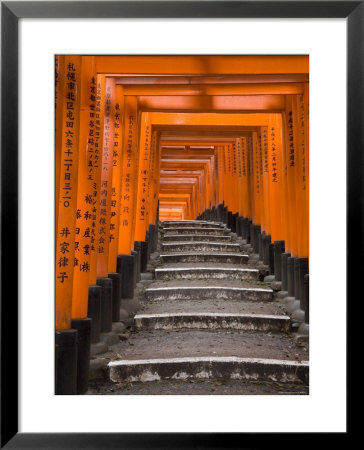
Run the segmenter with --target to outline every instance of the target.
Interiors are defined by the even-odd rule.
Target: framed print
[[[1,446],[7,448],[236,448],[249,447],[278,435],[282,442],[294,433],[338,432],[346,436],[346,306],[362,268],[362,211],[363,3],[345,1],[204,1],[20,2],[1,2],[2,61],[1,84],[1,261],[2,273],[1,296]],[[89,383],[90,353],[92,370],[101,375]]]

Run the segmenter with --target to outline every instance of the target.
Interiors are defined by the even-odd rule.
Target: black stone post
[[[300,258],[298,257],[296,257],[294,261],[294,296],[298,301],[300,298],[300,293],[301,295],[300,288]]]
[[[134,258],[135,264],[135,269],[133,273],[134,275],[134,287],[135,287],[138,281],[138,269],[140,274],[140,260],[138,260],[138,252],[132,249],[131,254]]]
[[[137,271],[136,277],[137,281],[140,281],[141,277],[141,251],[142,245],[141,241],[134,241],[134,251],[137,254],[133,253],[136,257],[136,273]]]
[[[112,322],[118,322],[120,321],[120,317],[121,283],[121,275],[118,273],[109,273],[108,276],[112,281]]]
[[[156,225],[152,225],[149,225],[149,229],[151,240],[151,253],[153,253],[156,251],[157,247],[157,236],[156,231],[157,233],[157,229]]]
[[[220,222],[224,222],[224,209],[223,204],[219,204],[217,208],[217,221]]]
[[[92,319],[91,324],[91,343],[96,343],[100,341],[100,331],[101,309],[101,296],[102,290],[101,286],[95,285],[91,285],[93,286],[89,286],[88,293],[88,317]]]
[[[254,226],[251,222],[249,227],[250,235],[250,242],[253,249],[254,252],[255,244],[255,235]]]
[[[101,286],[102,290],[101,295],[101,308],[100,329],[101,332],[110,332],[112,329],[112,288],[113,283],[111,279],[106,277],[99,277],[96,281],[97,285]]]
[[[216,215],[217,211],[215,206],[212,206],[212,221],[216,222],[217,220],[217,219]]]
[[[146,236],[145,241],[147,244],[147,262],[149,262],[150,258],[151,251],[150,244],[150,234],[148,230],[146,232]]]
[[[239,237],[242,237],[243,231],[243,218],[239,216],[237,219],[236,224],[236,232]]]
[[[228,210],[226,206],[224,206],[223,222],[228,226]]]
[[[286,252],[288,253],[283,253],[282,256],[281,275],[282,287],[283,292],[284,291],[288,291],[288,259],[291,255],[291,253]]]
[[[233,231],[233,227],[232,220],[233,222],[232,212],[230,211],[228,211],[228,217],[227,215],[228,219],[227,226],[231,231]]]
[[[270,243],[268,247],[269,259],[269,270],[271,275],[275,274],[274,273],[275,268],[274,263],[275,265],[274,258],[274,248],[273,243]],[[270,239],[270,236],[269,237]]]
[[[233,229],[232,231],[236,233],[237,233],[237,223],[239,216],[238,212],[237,214],[236,212],[234,215],[233,213],[232,220]]]
[[[135,265],[135,259],[133,255],[128,255],[122,254],[117,256],[117,272],[121,274],[121,299],[130,299],[134,297],[134,270],[136,270]]]
[[[289,257],[287,261],[287,266],[288,286],[288,295],[294,297],[295,293],[295,286],[294,267],[294,262],[296,258],[297,257]]]
[[[308,258],[307,258],[301,257],[303,258],[299,258],[299,281],[300,297],[299,297],[301,301],[301,309],[303,309],[304,301],[304,294],[305,296],[304,289],[304,276],[309,273],[308,272]]]
[[[248,243],[252,245],[252,230],[251,225],[252,227],[252,223],[248,218],[247,220],[246,231],[247,235],[246,239]]]
[[[259,244],[258,246],[259,260],[263,262],[264,256],[264,240],[266,235],[264,230],[263,232],[259,233],[258,240]]]
[[[254,242],[253,247],[254,253],[259,253],[259,239],[261,231],[261,226],[259,225],[255,225],[253,226],[254,234]]]
[[[87,391],[88,387],[89,369],[90,365],[91,343],[91,323],[92,321],[89,317],[84,319],[73,319],[71,322],[71,327],[76,330],[78,335],[77,356],[77,394],[83,394]]]
[[[305,314],[305,321],[308,325],[309,323],[309,274],[305,274],[307,275],[304,275],[304,288],[303,292],[304,292],[303,296],[304,300],[304,304],[302,309],[304,310]]]
[[[71,329],[65,330],[56,330],[55,337],[55,395],[76,395],[77,393],[77,330]]]
[[[271,243],[271,236],[269,235],[264,235],[263,238],[262,243],[263,241],[263,262],[265,265],[269,265],[269,247]]]
[[[278,240],[280,241],[275,241],[273,244],[274,258],[274,270],[275,280],[277,281],[281,281],[282,279],[282,253],[284,253],[285,247],[285,241],[283,240]]]
[[[148,243],[144,241],[142,241],[141,244],[141,272],[146,272],[147,268],[148,258]]]

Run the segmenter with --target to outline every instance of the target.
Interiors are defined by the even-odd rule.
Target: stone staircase
[[[253,265],[249,265],[249,255],[242,252],[242,243],[224,224],[201,221],[181,221],[177,222],[162,222],[161,231],[160,253],[154,272],[155,278],[147,283],[141,300],[142,308],[134,318],[135,328],[130,340],[119,343],[113,350],[115,357],[108,363],[108,374],[110,381],[120,387],[127,383],[148,385],[147,393],[184,394],[184,382],[206,382],[206,389],[199,387],[198,394],[211,394],[211,381],[225,384],[224,394],[249,393],[260,394],[257,384],[264,384],[263,394],[292,393],[292,385],[299,387],[298,393],[308,393],[308,349],[296,340],[291,332],[291,322],[282,305],[275,298],[273,290],[259,281],[259,272]],[[163,391],[153,390],[153,386],[167,381],[171,384]],[[268,387],[275,383],[280,385],[279,391]],[[238,390],[239,384],[244,383],[244,392]],[[251,391],[246,386],[256,383]]]

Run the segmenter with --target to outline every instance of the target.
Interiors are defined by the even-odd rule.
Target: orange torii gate
[[[200,170],[203,175],[204,181],[203,191],[202,195],[204,198],[204,204],[207,208],[212,206],[213,199],[212,196],[212,191],[216,192],[215,191],[214,174],[214,169],[211,165],[210,160],[206,161],[202,160],[195,160],[191,161],[184,159],[173,160],[171,161],[167,159],[161,159],[161,175],[163,170],[167,171],[174,170],[178,169],[178,173],[183,170],[186,174],[188,170]]]
[[[172,195],[175,193],[181,192],[182,188],[187,184],[190,184],[194,186],[193,198],[191,200],[192,205],[194,206],[193,211],[194,217],[203,212],[205,208],[204,199],[202,194],[205,182],[204,181],[204,174],[203,170],[197,171],[180,171],[179,173],[175,173],[172,177],[170,172],[164,173],[166,172],[161,171],[161,192],[167,193],[166,189],[168,189],[168,194]],[[160,208],[162,208],[161,201],[160,202]]]
[[[273,249],[278,254],[273,263],[279,267],[282,248],[286,251],[284,261],[304,272],[308,270],[308,56],[83,56],[56,56],[57,83],[56,88],[56,255],[55,268],[56,290],[56,393],[81,393],[85,390],[91,339],[93,352],[102,349],[110,336],[113,321],[117,321],[120,303],[131,296],[141,269],[145,269],[150,251],[155,249],[158,219],[158,198],[169,217],[214,217],[227,221],[229,226],[249,241],[265,261],[270,263]],[[66,360],[69,374],[77,370],[77,375],[70,377],[64,371]],[[176,169],[175,174],[162,172],[167,167]],[[279,277],[271,263],[272,273]]]

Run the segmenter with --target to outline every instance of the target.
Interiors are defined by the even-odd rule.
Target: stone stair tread
[[[198,241],[198,239],[206,239],[209,241],[213,241],[211,240],[216,239],[218,243],[223,242],[228,242],[232,240],[232,236],[228,235],[221,235],[187,234],[178,234],[174,235],[170,234],[166,234],[162,239],[161,242],[164,243],[176,242],[180,240],[180,241],[184,242],[189,240]]]
[[[197,241],[195,240],[190,242],[188,241],[178,241],[166,242],[162,242],[162,245],[167,247],[169,246],[178,245],[182,245],[186,246],[191,245],[196,245],[201,244],[209,246],[218,245],[229,247],[240,247],[240,243],[225,242],[221,242],[207,241],[209,242],[203,241]]]
[[[174,233],[180,234],[177,232],[181,232],[186,235],[186,231],[191,232],[198,232],[202,234],[206,233],[207,234],[212,234],[216,232],[217,233],[222,235],[226,235],[227,234],[229,230],[227,228],[217,227],[206,228],[198,227],[170,227],[172,228],[167,228],[163,229],[164,234],[176,234]]]
[[[210,269],[219,269],[223,270],[227,269],[240,270],[244,271],[245,270],[253,270],[258,271],[254,266],[250,266],[247,264],[243,266],[241,265],[221,262],[217,263],[211,262],[192,262],[190,263],[176,262],[174,263],[165,263],[156,269],[189,269],[193,270],[197,268]]]
[[[202,253],[194,251],[185,251],[181,252],[169,252],[163,253],[163,251],[160,255],[161,257],[166,256],[180,256],[184,255],[189,256],[189,255],[193,256],[197,255],[197,256],[201,255],[222,256],[226,255],[227,256],[233,256],[235,257],[240,256],[248,257],[250,256],[246,253],[230,252],[222,251],[224,252],[211,251],[207,252],[205,251]]]
[[[240,281],[242,280],[209,279],[208,281],[204,280],[193,280],[176,279],[172,280],[165,281],[161,280],[157,280],[152,283],[148,286],[147,290],[158,288],[192,288],[197,287],[206,289],[219,287],[226,288],[247,288],[252,289],[272,291],[269,287],[265,285],[261,285],[257,284],[255,280],[248,280]]]
[[[183,252],[187,251],[191,251],[190,248],[197,247],[204,247],[197,251],[208,251],[229,252],[229,250],[239,250],[241,253],[241,245],[238,243],[224,242],[202,241],[180,241],[176,242],[165,242],[161,244],[162,248],[162,251]],[[169,250],[174,247],[182,247],[181,249]]]
[[[170,228],[187,227],[216,228],[226,228],[225,224],[220,222],[198,221],[190,221],[186,220],[184,221],[172,221],[162,222],[162,227],[163,229]]]
[[[226,331],[213,330],[204,331],[196,330],[183,330],[167,332],[163,330],[155,330],[151,331],[140,331],[135,334],[135,338],[120,342],[112,347],[113,352],[110,352],[110,358],[114,359],[117,354],[121,356],[121,361],[132,360],[146,360],[176,358],[204,358],[225,357],[250,358],[300,362],[308,360],[308,353],[302,346],[298,346],[294,338],[289,335],[257,332]]]
[[[116,383],[110,382],[105,387],[105,383],[100,384],[95,381],[91,382],[89,390],[86,394],[101,395],[107,394],[108,395],[307,395],[309,388],[301,382],[291,383],[283,383],[268,381],[241,380],[223,379],[210,379],[188,380],[181,381],[181,380],[170,379],[168,380],[161,380],[156,383],[145,383],[141,382],[127,383]]]
[[[247,302],[239,300],[230,300],[214,299],[209,301],[203,300],[181,300],[177,302],[174,300],[159,300],[152,302],[143,302],[141,309],[138,312],[138,314],[161,314],[166,313],[171,314],[175,313],[178,314],[186,312],[193,313],[209,313],[252,314],[275,315],[284,315],[284,311],[278,303],[272,302]]]
[[[258,269],[239,266],[233,267],[209,267],[196,264],[192,267],[159,267],[155,269],[155,276],[156,280],[171,280],[182,279],[186,280],[191,279],[202,279],[206,282],[212,279],[236,279],[240,280],[247,279],[257,279],[259,275]]]
[[[203,313],[199,312],[194,313],[188,312],[179,313],[143,314],[138,314],[134,316],[136,330],[164,330],[168,331],[173,330],[224,330],[229,331],[236,330],[272,332],[289,332],[290,328],[290,317],[286,315],[248,314],[244,313],[208,312]]]

